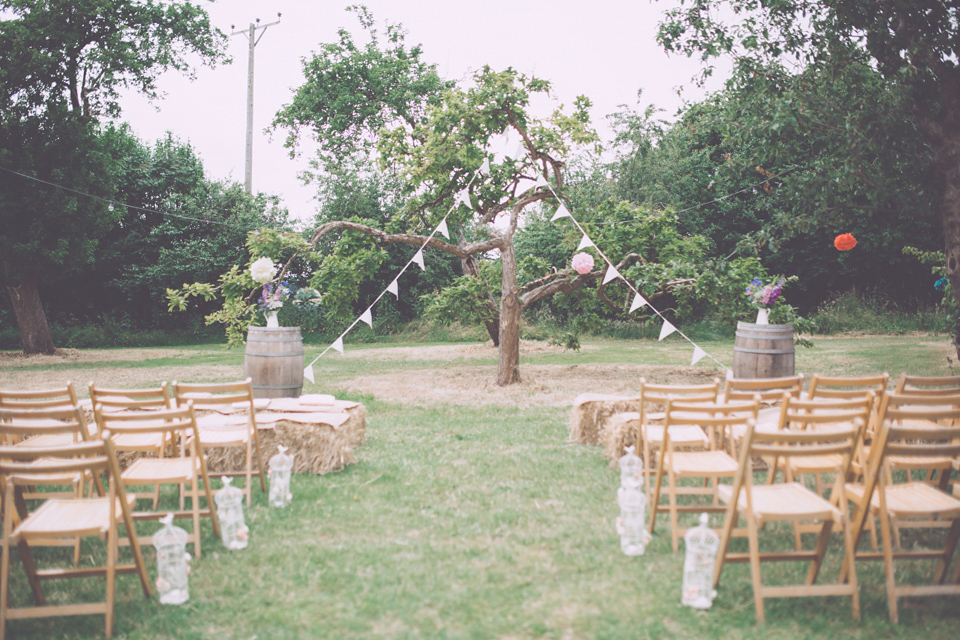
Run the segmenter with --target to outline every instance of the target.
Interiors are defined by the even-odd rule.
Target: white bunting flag
[[[664,320],[661,330],[660,335],[658,340],[662,341],[666,337],[677,330],[669,321]]]
[[[468,209],[472,209],[472,206],[469,195],[467,191],[461,191],[455,198],[455,203],[462,204]]]
[[[571,215],[570,213],[562,203],[558,208],[556,212],[551,219],[551,222],[561,218],[566,217],[570,217]]]
[[[422,250],[418,250],[418,251],[413,258],[413,262],[415,262],[421,269],[425,271],[425,267],[423,255]]]
[[[616,268],[612,265],[609,265],[602,282],[603,285],[616,278],[620,278],[620,275]]]
[[[594,244],[586,234],[584,234],[577,248],[578,251],[588,247],[596,246]]]
[[[448,239],[450,238],[449,231],[445,219],[442,219],[438,226],[436,230]]]
[[[644,297],[637,292],[631,304],[629,311],[630,314],[637,309],[642,307],[648,304]]]
[[[490,167],[489,158],[485,158],[480,168],[480,171],[485,174],[489,175],[490,173]]]
[[[397,280],[395,279],[387,286],[387,291],[393,294],[398,299],[399,295],[398,294],[398,287]]]
[[[304,368],[303,374],[305,378],[311,382],[311,383],[315,383],[313,368],[311,364]]]
[[[548,187],[549,183],[543,176],[538,173],[537,179],[535,183],[535,187]]]
[[[521,139],[512,157],[515,159],[522,159],[527,155],[527,150],[522,139]]]
[[[342,336],[337,338],[331,347],[336,350],[343,355],[344,351]]]
[[[695,346],[691,362],[691,366],[695,365],[698,361],[705,357],[706,353],[703,349],[698,346]]]
[[[361,315],[359,319],[364,322],[370,327],[372,328],[372,316],[370,308],[367,308]]]

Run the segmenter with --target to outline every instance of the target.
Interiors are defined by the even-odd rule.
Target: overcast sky
[[[365,0],[382,32],[384,22],[401,23],[407,32],[407,45],[422,44],[424,60],[436,64],[441,77],[460,81],[486,64],[498,71],[507,67],[551,81],[557,104],[571,105],[576,95],[587,95],[593,102],[592,119],[603,137],[610,136],[605,118],[622,104],[642,108],[651,103],[666,110],[665,116],[673,115],[685,100],[699,100],[705,93],[692,82],[700,63],[681,56],[667,56],[654,41],[661,14],[678,1],[622,0],[485,0],[471,3],[454,0]],[[253,190],[279,195],[295,217],[309,221],[317,209],[313,187],[303,185],[296,175],[306,166],[306,159],[291,160],[283,146],[284,132],[271,138],[263,131],[303,81],[301,61],[325,43],[336,42],[341,26],[359,37],[361,30],[355,15],[344,10],[349,4],[311,0],[222,0],[216,3],[203,2],[215,25],[226,33],[247,29],[258,17],[263,25],[275,21],[281,12],[280,24],[265,29],[255,49]],[[149,144],[169,131],[195,147],[211,179],[244,181],[248,41],[244,35],[233,35],[228,48],[234,64],[199,70],[192,83],[172,72],[161,79],[160,87],[167,97],[152,104],[137,96],[125,97],[123,119]],[[706,88],[718,88],[719,77]],[[637,89],[644,90],[638,106]]]

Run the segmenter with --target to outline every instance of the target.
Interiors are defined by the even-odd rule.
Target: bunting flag
[[[706,352],[700,347],[695,345],[691,363],[691,366],[695,365],[701,359],[706,356]]]
[[[397,280],[395,279],[387,286],[387,291],[393,294],[398,299],[399,297]]]
[[[412,260],[422,269],[420,270],[425,270],[424,258],[422,253],[422,249],[417,251]]]
[[[436,229],[436,230],[448,239],[450,239],[449,231],[446,222],[444,218],[439,224]]]
[[[312,364],[305,367],[303,373],[304,377],[312,383],[315,383],[313,368]]]
[[[339,336],[334,342],[331,347],[337,351],[342,354],[344,353],[344,348],[343,343],[342,336]]]
[[[658,340],[662,341],[666,337],[672,333],[676,331],[676,327],[666,320],[665,319],[661,329],[660,335]]]
[[[480,169],[481,172],[488,175],[490,174],[490,167],[489,158],[485,157]]]
[[[469,195],[467,191],[460,191],[455,198],[455,204],[462,204],[468,209],[472,210],[472,206]]]
[[[371,308],[367,308],[361,315],[359,319],[367,324],[372,329],[372,317]]]
[[[549,182],[542,175],[538,173],[537,179],[534,186],[537,187],[549,187]]]
[[[511,156],[515,159],[521,159],[525,157],[527,153],[527,150],[522,139],[521,139],[518,144],[513,156]]]
[[[564,217],[571,217],[571,214],[562,203],[558,208],[556,212],[551,219],[551,222]]]
[[[629,313],[631,313],[637,309],[642,307],[648,304],[647,300],[643,296],[638,293],[636,293],[629,310]]]
[[[605,284],[613,279],[621,277],[619,273],[615,267],[610,263],[603,279],[602,284]]]
[[[594,244],[586,234],[584,234],[577,248],[578,251],[588,247],[596,246]]]

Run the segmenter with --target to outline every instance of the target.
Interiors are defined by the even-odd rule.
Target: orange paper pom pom
[[[848,251],[852,249],[857,245],[857,241],[853,235],[848,233],[837,235],[834,241],[834,246],[841,251]]]

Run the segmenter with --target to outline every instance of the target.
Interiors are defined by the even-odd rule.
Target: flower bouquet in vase
[[[769,313],[774,304],[781,296],[783,287],[786,281],[783,277],[778,280],[769,284],[765,284],[758,278],[754,278],[746,288],[746,295],[751,304],[758,310],[756,324],[769,324]]]
[[[287,283],[274,284],[272,281],[276,272],[277,267],[270,258],[262,257],[252,263],[250,269],[251,276],[254,281],[263,285],[259,306],[266,319],[268,328],[274,328],[279,327],[277,315],[284,302],[291,294],[291,289]]]

